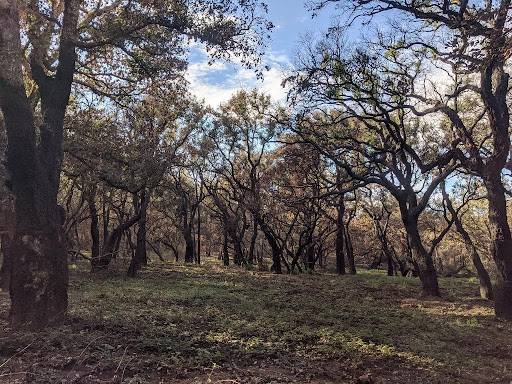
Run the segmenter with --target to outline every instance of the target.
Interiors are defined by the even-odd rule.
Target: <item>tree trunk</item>
[[[336,250],[336,270],[337,274],[342,275],[346,274],[345,257],[344,245],[345,239],[345,228],[344,224],[345,204],[343,194],[339,198],[339,202],[337,207],[336,230],[336,238],[335,242]]]
[[[493,300],[493,292],[491,280],[489,275],[482,262],[479,252],[469,234],[464,227],[461,220],[458,215],[457,211],[454,209],[444,184],[442,184],[442,189],[443,197],[446,202],[447,207],[454,221],[456,229],[463,240],[467,251],[471,256],[473,264],[475,267],[479,279],[480,289],[480,296],[484,299]]]
[[[417,222],[411,223],[406,228],[408,234],[411,247],[413,261],[417,268],[420,280],[422,284],[423,293],[428,296],[441,296],[440,293],[438,283],[437,274],[432,257],[425,249],[422,243],[417,226]]]
[[[230,261],[229,259],[228,240],[228,236],[227,231],[224,227],[223,236],[224,234],[223,239],[222,257],[224,266],[229,266]]]
[[[347,223],[345,227],[345,242],[346,254],[348,263],[349,271],[350,274],[355,275],[357,272],[355,262],[353,246],[349,228],[350,223]]]
[[[255,256],[255,251],[256,243],[258,235],[258,225],[256,221],[254,219],[253,224],[253,232],[251,238],[249,251],[248,260],[249,264],[253,264],[252,265],[256,263]]]
[[[488,209],[489,226],[491,234],[491,254],[496,264],[497,270],[497,281],[495,289],[495,308],[496,316],[506,319],[512,320],[512,239],[510,229],[507,218],[507,213],[505,191],[500,174],[492,172],[492,175],[483,180],[488,194],[489,211]]]
[[[97,187],[95,183],[87,195],[87,199],[90,217],[91,217],[90,230],[92,244],[91,249],[91,261],[99,259],[100,255],[100,241],[99,226],[98,213],[95,200],[96,198]]]
[[[271,271],[277,274],[282,274],[281,262],[281,258],[282,252],[271,230],[267,225],[262,219],[258,217],[256,219],[268,243],[271,248],[272,254],[272,262]]]
[[[410,252],[410,256],[413,264],[419,276],[421,282],[424,295],[429,296],[441,296],[438,284],[437,274],[431,254],[424,247],[418,228],[418,215],[410,214],[406,200],[400,200],[399,202],[401,218],[407,235],[408,252]]]
[[[141,191],[141,196],[138,209],[139,209],[139,217],[138,226],[136,240],[136,247],[128,269],[127,275],[134,278],[142,266],[147,266],[146,234],[147,211],[150,199],[149,192],[145,190]]]
[[[231,236],[231,243],[233,244],[234,252],[234,264],[238,266],[242,266],[244,258],[243,251],[240,239],[238,239],[236,235],[235,236]]]
[[[395,271],[393,261],[393,259],[390,252],[384,253],[386,253],[387,261],[387,275],[389,276],[393,276],[395,275]]]
[[[64,11],[56,77],[48,77],[35,60],[31,65],[41,97],[42,124],[38,136],[31,106],[26,94],[23,76],[23,49],[21,45],[18,2],[14,0],[0,1],[0,103],[8,138],[7,165],[10,177],[9,183],[15,198],[16,229],[9,250],[9,257],[12,262],[10,274],[10,288],[11,306],[9,318],[12,325],[16,327],[40,328],[59,321],[65,316],[68,304],[67,291],[68,277],[67,254],[62,226],[61,210],[57,203],[62,157],[62,147],[64,116],[69,99],[76,57],[72,42],[75,37],[80,4],[74,1],[66,2]]]
[[[184,258],[186,263],[194,263],[195,255],[194,257],[195,251],[195,242],[192,233],[192,227],[188,225],[183,229],[183,234],[186,246],[185,249],[185,254]]]
[[[311,272],[314,271],[316,262],[315,252],[315,248],[312,242],[310,242],[306,248],[306,264],[307,270]]]
[[[2,265],[0,269],[0,289],[8,290],[10,283],[10,262],[8,249],[9,243],[9,235],[5,234],[0,234],[0,246],[3,259],[2,261]]]
[[[141,213],[140,210],[133,217],[122,223],[117,226],[112,232],[108,234],[104,241],[104,245],[100,256],[96,259],[91,259],[91,272],[96,272],[106,270],[110,264],[111,260],[115,256],[116,252],[119,248],[121,239],[123,233],[130,228],[139,221]]]
[[[197,247],[196,258],[197,264],[201,264],[201,205],[202,204],[198,203],[197,210]]]

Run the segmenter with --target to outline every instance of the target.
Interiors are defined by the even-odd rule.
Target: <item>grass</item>
[[[478,298],[478,288],[474,281],[466,279],[441,279],[443,299],[420,299],[418,281],[414,279],[385,276],[379,272],[361,271],[360,275],[340,277],[326,274],[291,276],[247,271],[231,268],[170,265],[148,268],[138,279],[127,279],[121,276],[95,277],[78,270],[73,271],[70,286],[70,317],[65,325],[39,333],[16,332],[8,328],[6,320],[8,305],[7,295],[0,293],[0,383],[342,383],[372,382],[377,383],[510,383],[512,379],[512,325],[494,319],[491,305]]]

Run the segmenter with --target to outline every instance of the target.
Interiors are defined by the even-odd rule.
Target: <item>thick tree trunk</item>
[[[234,261],[235,265],[240,266],[243,264],[244,257],[241,242],[236,236],[231,236],[231,243],[233,244],[234,252]]]
[[[306,248],[306,269],[311,272],[314,271],[316,262],[315,252],[315,248],[311,240]]]
[[[11,266],[9,256],[8,248],[10,240],[8,234],[0,234],[0,245],[2,256],[2,264],[0,270],[0,289],[8,290],[10,283],[10,272]]]
[[[391,255],[390,252],[384,253],[386,253],[387,261],[387,275],[390,276],[394,276],[395,274],[395,270],[393,260]]]
[[[195,244],[194,239],[192,233],[192,227],[190,226],[186,226],[183,230],[183,234],[185,242],[186,247],[185,248],[185,254],[184,258],[186,263],[194,263],[195,255]]]
[[[411,221],[406,228],[408,234],[411,247],[413,261],[417,268],[422,287],[423,293],[428,296],[441,296],[438,283],[437,274],[432,257],[423,246],[416,223]]]
[[[31,106],[26,94],[23,76],[23,49],[21,45],[18,2],[14,0],[0,1],[0,105],[3,115],[8,138],[7,165],[10,176],[10,184],[15,200],[16,230],[9,248],[9,257],[12,262],[10,272],[10,294],[11,300],[10,321],[13,326],[39,328],[58,322],[65,316],[68,304],[67,293],[68,274],[67,265],[67,254],[62,227],[61,211],[57,202],[62,156],[62,144],[64,117],[70,93],[76,56],[72,42],[75,36],[80,4],[74,1],[66,1],[63,15],[58,67],[54,78],[46,76],[36,58],[31,64],[33,74],[39,88],[43,121],[38,136]]]
[[[409,214],[406,201],[399,201],[401,217],[407,236],[408,249],[411,253],[410,257],[416,269],[422,284],[422,289],[425,296],[441,296],[439,288],[436,269],[431,255],[424,247],[418,228],[418,216]]]
[[[507,217],[505,191],[500,174],[492,172],[484,181],[488,196],[489,212],[488,210],[489,225],[491,236],[491,254],[496,264],[497,270],[497,281],[495,289],[495,308],[496,316],[506,319],[512,320],[512,240],[511,233]]]
[[[147,265],[146,235],[147,211],[150,199],[148,191],[144,190],[141,193],[141,197],[138,205],[139,213],[140,219],[139,217],[138,226],[136,240],[136,244],[135,251],[131,260],[127,273],[128,277],[135,277],[140,268]]]
[[[272,254],[272,262],[271,271],[277,274],[282,274],[281,261],[282,252],[276,239],[271,230],[263,220],[258,216],[256,219],[268,243],[271,248]]]

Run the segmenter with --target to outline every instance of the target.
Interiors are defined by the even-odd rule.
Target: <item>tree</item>
[[[465,228],[461,219],[462,214],[460,213],[461,209],[467,204],[471,196],[471,186],[469,192],[463,196],[463,201],[461,205],[458,209],[455,209],[448,193],[444,181],[441,185],[442,194],[448,210],[453,219],[454,224],[456,229],[463,241],[467,251],[470,256],[477,273],[479,279],[480,289],[480,294],[483,299],[493,299],[493,291],[490,277],[485,267],[482,262],[478,249],[467,230]]]
[[[303,108],[303,114],[290,124],[295,131],[343,169],[351,179],[362,185],[375,184],[387,189],[398,202],[401,216],[425,294],[440,296],[435,266],[432,255],[437,245],[449,230],[449,226],[443,229],[427,249],[418,227],[420,216],[425,210],[432,195],[442,181],[455,171],[459,165],[456,157],[457,149],[449,145],[449,135],[430,136],[429,132],[436,130],[435,122],[421,120],[407,109],[411,84],[407,80],[410,63],[404,58],[391,59],[373,52],[355,48],[349,55],[341,35],[333,32],[329,37],[311,48],[299,58],[298,72],[287,80],[293,84],[292,98]]]
[[[408,79],[414,85],[408,93],[409,102],[406,108],[417,116],[428,118],[444,116],[450,123],[444,129],[451,134],[456,145],[458,159],[468,171],[481,178],[488,194],[488,217],[492,240],[490,250],[498,272],[495,293],[495,312],[498,317],[512,320],[512,237],[507,215],[506,191],[503,180],[504,170],[509,167],[510,137],[510,113],[508,100],[510,75],[507,68],[510,61],[510,38],[507,25],[512,9],[510,0],[472,2],[466,1],[451,2],[439,0],[424,2],[413,2],[402,0],[355,0],[344,2],[337,0],[313,1],[312,7],[318,11],[329,3],[337,3],[342,10],[350,11],[355,18],[369,18],[385,12],[392,12],[408,21],[406,30],[395,24],[391,37],[387,39],[384,50],[395,57],[407,54],[430,62],[429,69],[438,68],[448,75],[453,84],[453,88],[444,93],[439,86],[435,87],[436,92],[431,92],[423,87],[425,77],[419,74]]]
[[[258,13],[259,2],[251,1],[200,1],[149,3],[132,2],[92,3],[83,4],[77,0],[68,0],[61,2],[29,2],[24,10],[20,1],[10,0],[0,3],[0,102],[8,137],[8,165],[11,187],[15,198],[16,232],[9,251],[13,260],[11,272],[11,303],[10,320],[12,325],[39,328],[63,319],[67,308],[67,261],[61,226],[63,219],[57,201],[61,166],[64,119],[74,81],[90,88],[95,92],[102,93],[102,85],[111,88],[138,85],[146,85],[138,79],[159,77],[171,81],[184,66],[175,66],[186,37],[204,41],[214,57],[238,54],[249,63],[249,57],[257,57],[266,33],[252,33],[256,30],[266,31],[272,27]],[[28,40],[29,49],[23,49],[21,35]]]
[[[270,199],[272,195],[272,188],[263,190],[262,182],[273,160],[265,153],[276,136],[277,123],[272,115],[274,111],[269,97],[260,94],[255,91],[249,92],[241,91],[229,100],[221,109],[207,135],[204,145],[213,149],[207,158],[210,171],[220,179],[220,185],[228,190],[228,196],[249,212],[266,239],[271,249],[272,255],[272,270],[277,273],[281,273],[282,247],[279,242],[279,237],[272,223],[271,209],[266,198]],[[227,221],[228,226],[227,230],[230,237],[230,225]],[[221,211],[226,211],[223,207]]]

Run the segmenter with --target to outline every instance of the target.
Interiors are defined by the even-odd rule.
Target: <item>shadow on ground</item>
[[[418,282],[412,279],[384,276],[378,272],[363,272],[357,276],[311,275],[281,276],[235,269],[206,268],[194,266],[167,265],[148,269],[137,280],[114,276],[93,277],[86,273],[75,272],[71,279],[69,319],[65,325],[41,333],[15,332],[7,327],[8,297],[0,294],[0,383],[336,383],[374,382],[383,383],[510,383],[512,379],[512,325],[493,319],[491,304],[478,299],[478,285],[467,279],[442,279],[443,300],[420,299]]]

